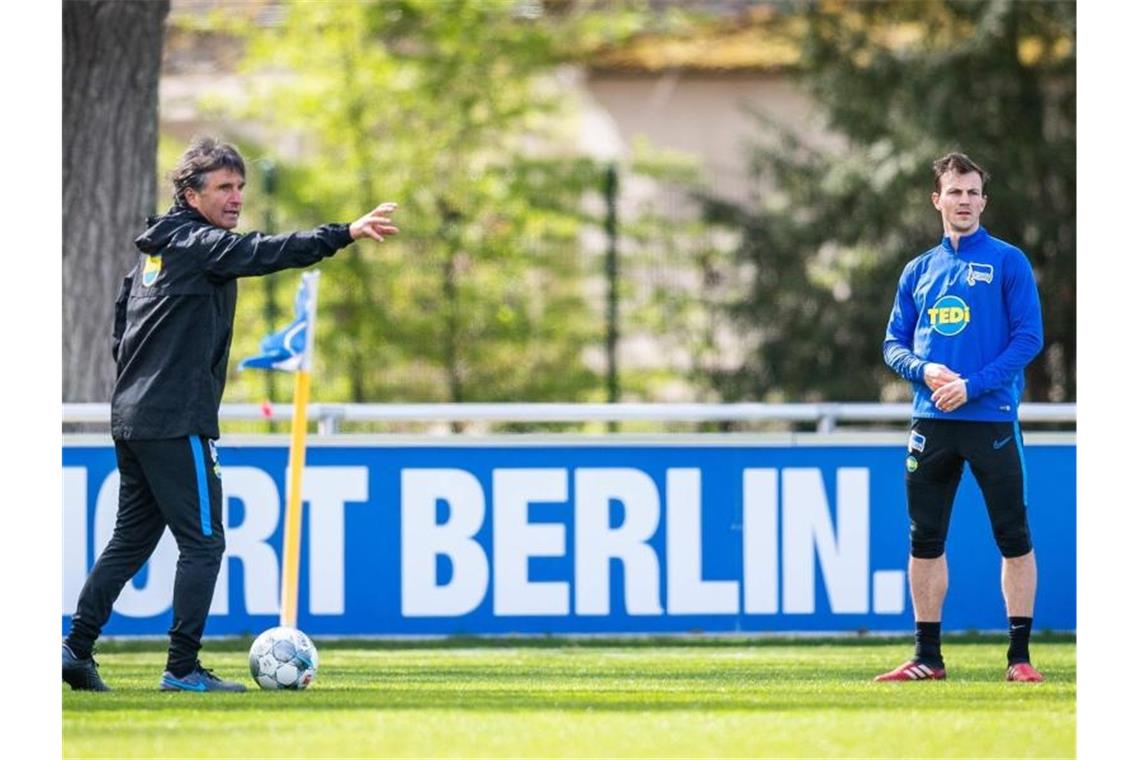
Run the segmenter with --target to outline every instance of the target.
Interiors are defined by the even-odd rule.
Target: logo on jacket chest
[[[947,295],[938,299],[932,307],[926,310],[927,315],[934,330],[941,335],[952,336],[959,334],[966,328],[970,320],[970,307],[958,296]]]
[[[980,282],[989,284],[993,282],[994,273],[994,269],[993,265],[974,262],[968,262],[966,280],[969,286],[974,286]]]
[[[150,286],[154,284],[162,270],[162,259],[161,255],[156,255],[152,256],[147,256],[143,271],[142,282],[144,286]]]

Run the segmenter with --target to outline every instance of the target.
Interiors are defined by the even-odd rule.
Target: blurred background
[[[239,230],[286,231],[354,219],[382,201],[395,200],[401,234],[381,244],[358,242],[322,265],[314,402],[521,401],[908,401],[911,391],[881,361],[881,342],[901,268],[941,237],[940,219],[930,204],[932,159],[952,150],[965,151],[993,174],[983,225],[1027,252],[1037,274],[1045,320],[1046,348],[1027,370],[1026,401],[1076,400],[1076,8],[1072,2],[829,2],[502,0],[377,0],[366,2],[72,0],[63,4],[64,218],[83,220],[64,241],[63,401],[108,401],[114,372],[108,349],[112,302],[145,216],[170,207],[168,172],[192,136],[210,134],[237,144],[248,162],[246,204]],[[242,281],[225,402],[289,401],[290,378],[234,369],[265,335],[290,321],[298,271]]]

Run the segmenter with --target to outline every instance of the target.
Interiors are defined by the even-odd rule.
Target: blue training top
[[[981,226],[975,233],[960,238],[957,252],[946,235],[938,245],[908,263],[902,273],[883,345],[884,360],[895,372],[912,383],[915,390],[914,417],[986,421],[1016,421],[1018,406],[1024,385],[1023,369],[1044,346],[1040,301],[1030,263],[1021,250],[991,235]],[[928,362],[940,362],[966,379],[967,402],[951,413],[940,412],[931,400],[932,392],[923,380],[923,369]]]

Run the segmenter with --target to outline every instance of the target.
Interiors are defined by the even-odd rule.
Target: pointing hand
[[[388,216],[397,208],[397,204],[392,202],[384,202],[371,211],[350,224],[349,229],[350,234],[354,241],[366,236],[383,243],[384,235],[393,235],[399,232],[398,228],[392,225],[391,220]]]

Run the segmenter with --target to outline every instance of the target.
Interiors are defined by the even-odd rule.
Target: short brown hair
[[[210,172],[225,168],[234,170],[245,177],[245,166],[243,158],[235,147],[229,144],[223,143],[212,137],[196,137],[192,141],[169,176],[173,186],[173,196],[175,205],[186,206],[185,195],[188,188],[200,192],[205,184],[205,178]]]
[[[934,176],[934,189],[936,193],[941,193],[941,176],[948,171],[953,171],[958,174],[978,173],[982,180],[983,193],[991,176],[983,168],[963,153],[957,152],[951,152],[935,161],[932,165]]]

